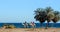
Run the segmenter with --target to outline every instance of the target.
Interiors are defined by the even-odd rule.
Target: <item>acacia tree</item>
[[[35,10],[35,17],[33,17],[37,20],[35,21],[39,21],[41,24],[42,27],[42,23],[45,22],[46,18],[45,20],[46,14],[46,13],[43,8],[37,8],[39,9]]]
[[[55,15],[54,19],[51,20],[55,23],[54,24],[58,21],[60,20],[60,12],[56,11],[54,13]]]
[[[41,8],[36,9],[35,12],[35,17],[34,18],[41,23],[42,26],[42,23],[46,21],[47,20],[46,28],[47,28],[50,21],[52,20],[54,23],[58,21],[59,19],[60,21],[60,13],[56,12],[50,7],[46,7],[45,9]]]
[[[54,13],[53,12],[54,10],[50,7],[46,7],[45,10],[47,14],[45,15],[47,15],[46,18],[47,21],[46,28],[48,27],[49,23],[54,17]]]
[[[51,20],[55,23],[60,20],[60,12],[56,11],[55,12],[54,11],[55,17]]]

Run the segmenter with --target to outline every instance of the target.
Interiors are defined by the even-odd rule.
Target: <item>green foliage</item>
[[[12,25],[6,24],[4,24],[3,27],[5,26],[6,29],[10,29],[15,28],[15,26],[11,24]]]
[[[34,11],[35,13],[35,17],[34,18],[41,23],[45,22],[47,19],[47,22],[50,22],[51,20],[55,23],[60,20],[60,12],[56,11],[55,11],[50,7],[45,7],[47,8],[42,9],[44,8],[38,8]]]

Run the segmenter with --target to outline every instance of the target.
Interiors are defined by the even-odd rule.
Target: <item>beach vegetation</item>
[[[38,9],[34,10],[35,14],[34,18],[35,18],[37,22],[38,20],[41,24],[42,27],[42,22],[43,24],[46,20],[47,21],[46,26],[46,28],[48,28],[49,22],[53,21],[55,23],[60,20],[60,12],[58,11],[56,11],[50,7],[45,7],[47,8],[36,8]]]

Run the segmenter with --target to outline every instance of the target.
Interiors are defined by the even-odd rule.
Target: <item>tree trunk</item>
[[[42,27],[43,26],[41,22],[40,26]]]
[[[49,21],[47,21],[46,25],[46,29],[47,29],[49,25]]]
[[[54,23],[52,23],[51,26],[52,28],[54,25]]]
[[[57,23],[54,23],[55,28],[57,26],[55,24]]]

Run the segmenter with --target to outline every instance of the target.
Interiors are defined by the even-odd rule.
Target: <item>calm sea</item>
[[[1,27],[5,24],[11,25],[12,24],[17,28],[24,28],[24,25],[21,23],[0,23],[0,27]],[[60,23],[49,23],[49,26],[47,27],[51,27],[60,28]],[[34,28],[40,28],[41,27],[40,23],[35,23],[36,27]],[[42,27],[46,27],[46,23],[44,23],[43,22]],[[31,28],[31,25],[28,25],[28,28]]]

